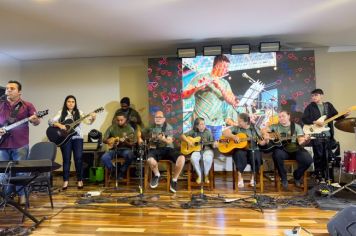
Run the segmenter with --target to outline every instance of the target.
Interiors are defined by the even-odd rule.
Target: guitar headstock
[[[356,110],[356,106],[351,106],[351,108],[350,106],[348,110],[351,111],[355,111]]]
[[[47,115],[49,110],[47,109],[48,110],[38,111],[36,114],[36,115],[38,118],[42,118],[43,116]]]
[[[96,113],[99,113],[104,111],[104,108],[102,107],[98,108],[92,112]]]

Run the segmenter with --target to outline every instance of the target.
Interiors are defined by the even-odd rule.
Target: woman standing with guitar
[[[62,153],[63,161],[63,183],[62,190],[66,190],[68,186],[69,177],[71,161],[71,153],[73,152],[74,159],[77,179],[77,185],[78,189],[82,189],[83,187],[82,152],[83,152],[83,140],[82,125],[80,123],[74,130],[77,132],[65,142],[60,147]],[[68,95],[65,99],[63,107],[53,118],[49,120],[49,125],[53,126],[65,131],[67,128],[65,124],[69,124],[79,119],[84,116],[84,113],[78,109],[77,104],[76,98],[72,95]],[[82,121],[87,124],[92,124],[96,117],[96,113],[91,113],[89,117]]]

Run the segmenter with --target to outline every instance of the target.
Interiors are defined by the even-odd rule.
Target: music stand
[[[252,169],[254,177],[254,181],[253,192],[254,192],[252,197],[243,198],[243,200],[251,199],[255,200],[252,202],[255,203],[258,209],[263,213],[263,210],[258,198],[257,194],[256,185],[256,169],[255,162],[256,158],[255,156],[255,152],[257,149],[257,145],[255,141],[257,137],[253,137],[253,132],[255,132],[258,137],[258,134],[254,125],[255,124],[250,123],[250,127],[249,129],[251,133],[250,140],[250,146],[249,150],[251,151],[252,161]]]
[[[207,197],[204,193],[205,174],[204,170],[205,170],[203,157],[204,149],[204,144],[202,138],[200,140],[200,145],[201,149],[199,152],[200,154],[199,163],[201,174],[200,193],[195,195],[193,194],[192,193],[191,200],[191,201],[199,204],[200,203],[206,203],[208,200],[208,195]],[[213,162],[212,165],[214,164]]]
[[[25,184],[23,184],[21,188],[16,192],[14,192],[10,195],[3,192],[2,188],[0,188],[0,199],[3,199],[0,203],[0,207],[5,207],[7,204],[15,208],[20,212],[26,217],[27,217],[35,223],[31,227],[31,229],[34,229],[46,219],[46,217],[43,217],[39,220],[30,213],[29,213],[27,209],[23,209],[19,204],[12,199],[16,193],[27,187],[29,184],[39,176],[41,172],[46,172],[60,168],[60,165],[50,160],[26,160],[22,161],[4,161],[0,162],[0,170],[5,172],[8,168],[10,171],[10,179],[11,177],[11,171],[18,172],[30,172],[34,174],[30,178],[25,180]]]
[[[144,195],[144,194],[143,177],[144,179],[143,170],[144,167],[143,164],[145,158],[146,160],[145,156],[147,156],[147,147],[148,145],[145,139],[143,144],[138,145],[138,156],[140,172],[139,173],[139,187],[138,185],[139,194],[132,196],[125,197],[121,198],[118,198],[118,200],[127,200],[134,199],[129,202],[129,203],[134,206],[143,207],[147,205],[148,201],[146,200],[147,196]],[[151,197],[159,197],[159,195],[155,195]]]

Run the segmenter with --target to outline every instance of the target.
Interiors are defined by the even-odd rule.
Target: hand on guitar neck
[[[105,142],[110,150],[111,149],[117,147],[121,144],[125,144],[129,146],[132,146],[134,143],[130,141],[132,135],[127,135],[129,136],[119,137],[111,137],[105,141]]]

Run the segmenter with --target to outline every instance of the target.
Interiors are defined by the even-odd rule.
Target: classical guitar
[[[251,139],[244,133],[239,133],[235,135],[240,139],[238,140],[240,141],[236,142],[232,139],[228,138],[222,135],[218,141],[218,150],[222,153],[228,153],[237,148],[238,149],[243,149],[248,147],[248,141]]]
[[[108,143],[107,144],[108,149],[112,149],[118,147],[119,147],[120,144],[124,144],[124,143],[130,146],[134,143],[130,141],[134,136],[133,132],[132,134],[126,135],[125,135],[122,137],[113,137],[109,138],[110,142]]]
[[[76,132],[75,129],[80,123],[82,121],[91,115],[90,114],[90,113],[86,115],[75,121],[71,120],[72,119],[65,120],[62,124],[66,126],[66,129],[64,130],[57,127],[49,126],[46,131],[46,134],[49,140],[54,143],[58,146],[61,146],[65,144],[71,137],[75,135]],[[98,113],[103,111],[105,109],[101,107],[93,111],[94,113]]]
[[[193,143],[193,146],[189,146],[187,142],[183,141],[181,143],[181,148],[180,150],[183,155],[187,155],[192,153],[193,152],[197,151],[201,151],[202,147],[202,146],[207,145],[211,145],[215,142],[214,141],[208,142],[201,142],[201,137],[199,136],[195,137],[187,136],[186,138],[191,142]]]
[[[333,116],[328,119],[326,119],[326,115],[321,116],[317,121],[323,122],[323,126],[319,126],[315,124],[309,125],[305,125],[303,126],[303,130],[305,134],[311,134],[322,133],[322,132],[330,130],[329,126],[328,128],[327,125],[328,123],[342,116],[351,111],[355,111],[356,110],[356,106],[352,106],[345,111],[337,114]]]
[[[14,123],[0,127],[0,129],[4,130],[6,134],[0,135],[0,144],[9,136],[11,135],[11,132],[9,132],[10,130],[15,128],[29,121],[29,117],[24,119],[23,119]],[[37,112],[36,115],[37,117],[41,118],[46,115],[48,114],[48,109],[46,110]]]

